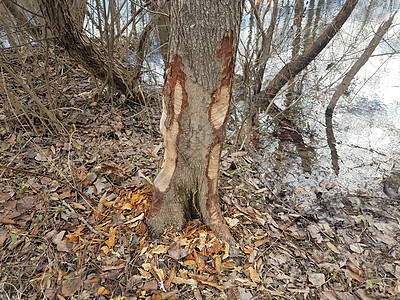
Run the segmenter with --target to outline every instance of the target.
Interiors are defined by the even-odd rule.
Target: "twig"
[[[81,216],[72,208],[70,204],[68,204],[63,198],[62,202],[64,206],[65,205],[70,211],[75,213],[78,217],[79,220],[86,225],[87,228],[94,233],[98,235],[102,238],[104,238],[104,235],[96,230]]]

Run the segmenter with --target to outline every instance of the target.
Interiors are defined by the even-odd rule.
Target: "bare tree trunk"
[[[85,17],[86,9],[86,0],[68,0],[68,2],[72,16],[73,19],[77,26],[80,30],[83,30],[83,26]]]
[[[67,50],[70,56],[73,58],[87,70],[100,80],[113,82],[118,90],[126,95],[133,94],[136,89],[130,74],[126,68],[115,59],[111,65],[107,64],[108,59],[106,55],[87,37],[83,34],[81,30],[74,21],[66,0],[55,0],[51,1],[43,0],[37,0],[40,6],[47,23],[60,46]]]
[[[396,14],[395,12],[390,18],[381,25],[363,53],[357,60],[346,74],[342,81],[336,89],[334,94],[327,108],[325,113],[326,117],[326,132],[329,146],[331,150],[332,163],[335,173],[339,174],[338,156],[336,146],[336,142],[333,130],[332,123],[332,118],[335,107],[338,101],[341,96],[347,89],[350,86],[351,82],[362,67],[368,60],[376,48],[379,44],[384,35],[390,27]]]
[[[10,13],[14,18],[17,25],[21,27],[26,28],[26,32],[34,39],[38,39],[40,37],[41,33],[38,27],[34,26],[26,16],[21,10],[20,8],[15,5],[14,1],[10,0],[3,0],[2,2]]]
[[[306,47],[307,49],[310,45],[312,41],[310,39],[312,35],[313,27],[312,25],[314,16],[314,12],[315,0],[310,0],[309,6],[307,12],[307,22],[305,28],[305,32],[303,41],[305,49]]]
[[[171,4],[169,66],[167,70],[163,93],[163,112],[161,120],[161,130],[164,140],[165,147],[164,164],[154,183],[152,204],[148,218],[149,227],[154,234],[159,235],[170,226],[182,228],[185,219],[200,218],[221,238],[233,243],[233,239],[223,218],[219,204],[218,189],[218,174],[220,158],[226,127],[231,99],[236,52],[238,43],[242,8],[242,0],[173,0]]]
[[[300,51],[301,38],[302,30],[302,25],[304,5],[303,0],[296,0],[295,7],[295,14],[294,25],[296,29],[294,35],[292,45],[292,60],[294,60],[298,55]],[[286,96],[285,106],[290,106],[296,99],[297,98],[295,94],[296,92],[296,84],[293,82],[294,80],[293,76],[289,81],[289,87]]]
[[[321,12],[323,7],[325,3],[325,0],[318,0],[318,3],[317,8],[315,13],[315,17],[313,27],[312,36],[312,40],[315,40],[316,34],[317,36],[318,27],[320,22],[321,16]]]
[[[244,116],[242,124],[238,134],[238,143],[240,147],[245,149],[248,148],[253,130],[253,128],[259,124],[258,115],[258,109],[254,103],[254,95],[258,94],[261,90],[266,66],[269,59],[270,58],[271,46],[277,20],[278,10],[278,0],[273,0],[273,9],[269,25],[266,34],[264,28],[264,22],[261,15],[260,4],[258,5],[252,0],[250,2],[252,6],[254,16],[256,20],[257,30],[261,37],[261,46],[256,56],[255,65],[254,84],[246,87],[247,98],[248,98],[245,104]],[[245,71],[245,67],[243,73],[244,82],[250,82],[250,69]],[[249,62],[247,66],[251,63]]]
[[[351,14],[358,1],[359,0],[347,0],[346,2],[338,14],[331,23],[325,30],[304,53],[298,56],[283,67],[271,81],[265,90],[256,96],[260,99],[259,104],[263,107],[267,107],[269,103],[289,80],[295,76],[308,66],[308,65],[325,47],[336,34]]]
[[[156,11],[161,11],[161,12],[166,14],[167,15],[159,14],[159,16],[155,21],[157,29],[158,41],[159,39],[160,45],[160,52],[165,65],[167,65],[168,61],[168,51],[169,29],[169,6],[170,8],[169,2],[165,3],[166,4],[161,7],[157,6],[155,2],[153,2],[152,9]]]

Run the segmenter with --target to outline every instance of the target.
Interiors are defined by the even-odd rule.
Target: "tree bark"
[[[259,98],[258,104],[262,107],[267,107],[269,103],[289,80],[295,76],[308,66],[309,63],[314,60],[317,55],[321,52],[336,34],[351,14],[353,10],[358,2],[358,0],[347,0],[338,14],[331,23],[325,30],[312,44],[309,48],[305,50],[303,54],[299,55],[283,67],[271,81],[265,90],[255,97]]]
[[[25,14],[20,8],[15,5],[14,1],[10,0],[3,0],[2,2],[14,18],[17,25],[21,27],[26,29],[27,34],[34,39],[38,39],[40,37],[41,33],[39,28],[32,24]]]
[[[164,163],[160,172],[154,182],[152,204],[147,220],[152,233],[159,236],[170,226],[179,229],[183,227],[185,219],[200,218],[206,224],[221,238],[233,243],[233,239],[221,213],[218,194],[218,177],[219,165],[231,100],[235,60],[240,28],[242,9],[242,0],[173,0],[171,6],[169,62],[163,92],[163,111],[160,125],[165,147]]]
[[[333,131],[332,120],[333,113],[338,101],[341,96],[347,89],[350,86],[351,82],[359,71],[365,64],[371,56],[373,52],[379,44],[384,35],[390,27],[396,14],[395,12],[392,16],[379,27],[376,33],[369,43],[367,47],[362,54],[352,66],[336,89],[334,94],[331,99],[329,103],[325,113],[326,123],[326,131],[328,143],[329,147],[331,151],[332,163],[333,168],[336,174],[340,173],[339,172],[338,153],[337,153],[335,136]]]
[[[112,82],[119,91],[126,95],[135,94],[136,88],[127,68],[116,60],[110,66],[107,55],[100,49],[87,37],[83,34],[81,29],[74,21],[69,8],[67,0],[55,0],[51,1],[45,0],[37,0],[40,6],[47,23],[60,46],[64,48],[69,54],[73,58],[88,71],[100,80]]]

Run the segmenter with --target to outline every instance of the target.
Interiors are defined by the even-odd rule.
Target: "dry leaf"
[[[48,160],[45,155],[40,152],[38,152],[35,157],[34,159],[37,161],[42,162],[46,162]]]
[[[260,282],[259,276],[257,272],[254,268],[255,267],[250,266],[248,270],[249,270],[249,274],[250,278],[253,282],[258,283]]]
[[[245,151],[237,151],[239,152],[235,152],[229,155],[233,158],[240,157],[241,157],[247,154],[247,152]]]
[[[151,248],[151,253],[154,254],[163,254],[167,252],[169,248],[169,246],[163,245],[157,245],[157,246],[152,249]]]
[[[178,277],[174,277],[174,279],[172,281],[173,283],[178,284],[186,284],[194,286],[197,286],[197,284],[196,280],[192,279],[185,279]]]
[[[340,250],[330,242],[328,241],[326,244],[328,248],[332,251],[337,254],[340,254]]]
[[[180,242],[176,242],[178,243],[173,243],[170,247],[168,251],[168,255],[175,259],[175,260],[179,260],[185,257],[189,254],[189,251],[180,247]]]
[[[240,299],[241,300],[249,300],[253,298],[253,295],[249,292],[247,292],[245,288],[239,287],[238,288]]]
[[[216,255],[215,258],[215,269],[217,273],[220,273],[221,271],[221,257],[220,255]]]
[[[201,231],[199,234],[199,245],[197,246],[200,251],[201,251],[205,248],[207,237],[207,232],[205,231]]]
[[[105,295],[109,294],[109,292],[105,287],[101,287],[97,290],[97,294],[100,295]]]
[[[307,275],[310,282],[314,285],[318,287],[322,286],[325,282],[325,275],[321,273],[311,273]]]
[[[104,254],[107,255],[109,254],[110,250],[108,246],[104,245],[100,250],[103,251]]]
[[[68,280],[66,279],[63,280],[62,288],[61,293],[64,296],[71,296],[77,292],[80,288],[82,284],[82,281],[80,277],[81,276],[77,276],[72,273],[68,275]]]
[[[117,228],[113,227],[111,227],[109,233],[109,237],[107,241],[105,241],[105,244],[110,248],[112,248],[114,246],[115,242],[115,236]]]
[[[222,258],[224,260],[225,260],[229,257],[230,247],[229,243],[226,241],[224,241],[225,248],[224,250],[224,254]]]
[[[158,288],[157,280],[153,280],[155,279],[151,280],[150,280],[146,282],[142,288],[142,289],[146,291],[157,290]]]

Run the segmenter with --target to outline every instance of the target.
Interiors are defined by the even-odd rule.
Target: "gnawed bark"
[[[171,25],[169,61],[163,93],[163,112],[160,124],[165,146],[164,165],[154,182],[152,205],[147,220],[152,233],[158,235],[170,226],[179,229],[184,225],[185,219],[200,218],[206,224],[221,238],[233,243],[233,239],[223,218],[219,203],[218,190],[218,170],[231,99],[235,59],[240,26],[242,1],[215,0],[197,1],[176,0],[171,3]]]
[[[269,103],[278,93],[286,83],[307,67],[310,62],[321,52],[336,34],[351,14],[353,10],[358,2],[358,0],[347,0],[338,14],[331,23],[318,38],[314,41],[310,47],[305,50],[303,54],[299,55],[291,61],[285,65],[271,81],[265,90],[255,97],[259,98],[258,104],[262,107],[267,107]]]
[[[72,58],[73,58],[88,71],[100,80],[112,82],[119,91],[127,95],[134,94],[137,89],[127,68],[114,58],[113,64],[109,64],[107,55],[92,42],[88,37],[83,34],[81,29],[74,21],[66,0],[55,0],[51,1],[43,0],[37,0],[40,6],[44,17],[58,44],[66,50]]]
[[[373,52],[379,44],[384,35],[390,27],[396,14],[395,12],[390,18],[381,25],[363,53],[352,66],[336,89],[334,94],[331,99],[329,103],[325,113],[326,125],[326,131],[328,143],[329,147],[331,151],[332,165],[335,172],[337,175],[339,172],[338,154],[336,147],[336,142],[333,129],[332,120],[334,110],[338,101],[341,96],[347,89],[356,75],[369,59]]]

